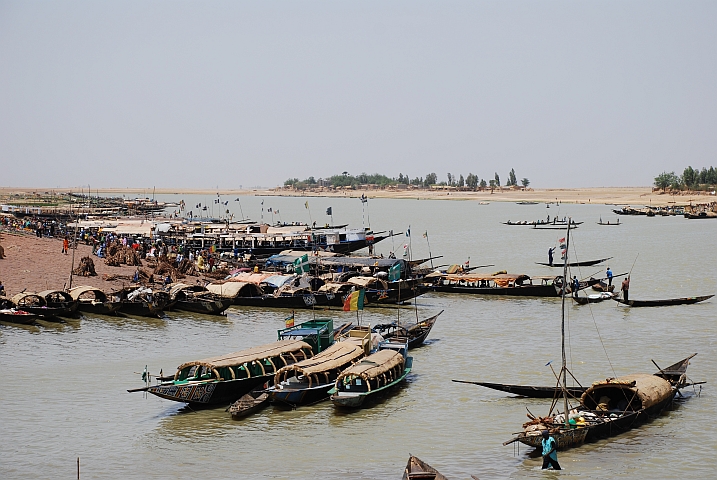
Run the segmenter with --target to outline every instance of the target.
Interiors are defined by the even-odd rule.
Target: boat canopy
[[[275,384],[279,384],[282,379],[294,376],[304,375],[305,377],[309,378],[313,375],[325,373],[333,369],[343,368],[348,364],[356,361],[364,355],[364,350],[355,344],[347,342],[339,342],[313,357],[279,369],[275,376]]]
[[[366,288],[377,283],[381,284],[380,280],[374,277],[357,276],[357,277],[348,278],[347,283],[361,287]]]
[[[262,292],[257,284],[244,282],[230,281],[231,282],[219,283],[211,283],[206,286],[206,289],[210,292],[225,298],[246,297],[261,296]]]
[[[69,292],[73,300],[79,300],[82,295],[92,292],[96,300],[104,302],[107,301],[107,297],[105,293],[101,290],[95,287],[89,286],[77,286],[79,287],[72,288]]]
[[[70,294],[66,292],[59,290],[46,290],[38,293],[38,295],[42,297],[47,301],[58,302],[70,302],[74,300]]]
[[[11,298],[12,303],[18,306],[31,306],[35,305],[42,306],[46,305],[45,299],[38,294],[25,292],[26,293],[19,293],[15,295]]]
[[[224,367],[234,367],[241,366],[248,363],[259,361],[272,357],[283,355],[288,355],[294,357],[298,354],[302,356],[302,360],[312,356],[312,351],[311,347],[308,343],[298,340],[283,340],[264,345],[215,357],[187,362],[178,367],[178,372],[188,367],[197,366],[201,366],[211,369],[216,369]]]
[[[596,382],[584,392],[581,398],[581,404],[591,410],[609,410],[618,409],[617,405],[622,402],[627,406],[621,409],[635,411],[648,408],[670,398],[673,394],[670,383],[666,380],[657,376],[649,374],[633,374],[617,378],[612,378]]]
[[[343,371],[337,380],[337,383],[347,377],[358,377],[367,381],[388,372],[394,368],[404,363],[404,356],[396,350],[381,350],[365,358],[356,364]]]
[[[491,274],[466,273],[468,274],[448,274],[432,275],[435,276],[441,276],[446,280],[452,282],[465,282],[469,283],[483,281],[491,281],[500,286],[507,286],[510,284],[518,284],[531,278],[527,275],[523,274],[509,274],[505,273],[489,275]]]

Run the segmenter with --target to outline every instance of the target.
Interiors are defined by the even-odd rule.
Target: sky
[[[346,171],[422,177],[433,171],[443,181],[447,173],[491,179],[497,172],[504,183],[511,168],[535,188],[648,186],[659,173],[717,164],[717,2],[711,1],[341,1],[12,1],[0,0],[0,186],[211,188],[275,187],[288,178],[325,177]]]

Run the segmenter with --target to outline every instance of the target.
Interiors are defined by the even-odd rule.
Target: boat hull
[[[191,301],[178,301],[173,305],[172,310],[186,311],[204,314],[214,315],[218,315],[222,313],[232,305],[233,301],[230,299],[223,299],[221,300],[205,300],[189,302]]]
[[[555,286],[551,285],[530,285],[518,287],[471,287],[455,285],[438,285],[432,287],[433,291],[443,293],[486,295],[515,296],[550,297],[558,297],[560,296]]]
[[[85,313],[105,315],[113,315],[118,312],[121,306],[121,302],[87,302],[79,301],[78,304],[78,311]]]
[[[239,306],[246,306],[264,308],[283,308],[287,309],[308,308],[312,308],[316,306],[323,306],[327,305],[329,301],[326,294],[312,294],[308,295],[282,296],[267,295],[256,297],[234,297],[232,304]]]
[[[292,406],[308,405],[320,402],[330,398],[329,392],[334,385],[334,381],[329,383],[323,384],[314,387],[273,389],[270,390],[270,398],[272,402],[286,404]]]
[[[147,391],[159,397],[196,406],[205,406],[228,405],[235,401],[272,378],[274,375],[263,375],[243,379],[207,382],[200,382],[189,384],[180,384],[158,385],[149,387]]]
[[[122,301],[118,311],[127,315],[147,317],[160,317],[165,313],[163,312],[164,306],[163,304],[152,304],[145,301]]]
[[[701,302],[713,297],[715,295],[707,295],[705,296],[691,297],[657,300],[630,300],[626,301],[621,298],[614,298],[615,301],[633,307],[651,307],[668,306],[692,304]]]
[[[36,320],[40,319],[40,317],[31,313],[26,312],[17,314],[11,313],[0,313],[0,321],[5,322],[17,324],[28,325],[34,324]]]

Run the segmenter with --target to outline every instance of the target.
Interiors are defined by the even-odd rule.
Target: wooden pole
[[[570,228],[571,220],[569,216],[568,221],[566,240],[566,246],[564,258],[564,271],[562,297],[561,333],[562,347],[562,368],[561,372],[562,376],[562,390],[564,401],[564,412],[565,426],[567,430],[569,424],[568,422],[569,418],[566,379],[567,368],[566,367],[565,334],[565,293],[567,285],[567,272]]]
[[[80,457],[77,457],[77,479],[79,480],[80,478]]]

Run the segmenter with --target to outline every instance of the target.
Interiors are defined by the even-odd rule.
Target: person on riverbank
[[[608,281],[608,285],[609,287],[612,286],[613,274],[613,273],[608,265],[606,272],[606,276]]]
[[[63,241],[62,254],[63,252],[66,256],[68,254],[69,248],[69,240],[67,236],[66,235]]]
[[[623,294],[623,300],[626,302],[630,301],[629,300],[629,292],[630,280],[630,276],[629,276],[625,279],[624,279],[621,285],[621,289]]]
[[[561,470],[557,457],[557,447],[555,439],[551,436],[547,430],[542,430],[542,454],[543,462],[542,469],[547,469],[551,467],[555,470]]]

